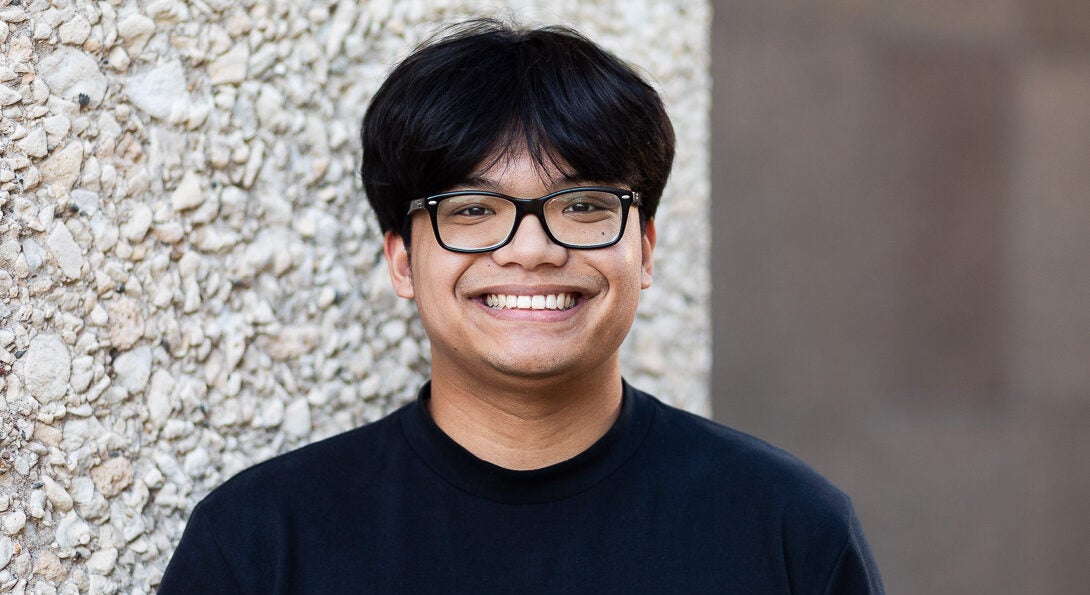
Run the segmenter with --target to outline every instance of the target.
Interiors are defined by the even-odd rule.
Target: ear
[[[642,235],[642,264],[641,287],[643,289],[649,288],[652,284],[653,262],[653,251],[656,240],[656,232],[653,218],[646,222]]]
[[[384,236],[384,253],[392,284],[398,296],[407,299],[412,299],[416,296],[413,287],[409,252],[402,237],[392,231],[387,231]]]

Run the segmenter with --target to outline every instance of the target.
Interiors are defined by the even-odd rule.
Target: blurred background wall
[[[1080,0],[848,1],[715,0],[713,35],[713,407],[716,418],[788,448],[852,494],[891,593],[1076,593],[1090,583],[1090,239],[1090,3]]]

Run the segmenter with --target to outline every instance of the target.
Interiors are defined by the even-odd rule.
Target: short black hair
[[[641,193],[641,223],[653,218],[674,159],[674,131],[659,94],[632,68],[573,29],[556,26],[528,29],[489,19],[476,19],[445,30],[443,35],[422,45],[393,69],[372,100],[360,126],[363,153],[360,173],[367,196],[382,230],[406,234],[406,213],[409,201],[442,192],[464,182],[490,158],[499,163],[524,148],[540,166],[566,164],[562,171],[571,178],[609,184],[624,184]]]

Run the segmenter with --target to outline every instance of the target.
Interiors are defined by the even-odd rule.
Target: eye
[[[593,192],[579,192],[568,196],[558,197],[556,205],[562,214],[574,221],[596,222],[616,214],[619,210],[619,200],[615,195]]]
[[[495,197],[476,195],[453,196],[440,202],[438,212],[440,223],[447,225],[473,226],[495,222],[505,214],[510,204],[503,200]]]
[[[477,218],[496,214],[494,210],[486,206],[480,205],[465,205],[451,212],[450,215],[455,216]]]
[[[605,208],[601,205],[590,201],[580,200],[569,204],[565,207],[564,212],[569,213],[588,213]]]

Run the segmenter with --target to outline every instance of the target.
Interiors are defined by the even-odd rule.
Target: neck
[[[507,469],[522,470],[542,468],[572,458],[585,450],[606,433],[620,413],[623,386],[618,364],[589,378],[583,376],[576,380],[538,379],[514,379],[498,386],[438,373],[434,368],[431,388],[430,413],[435,422],[447,435],[477,457]]]

